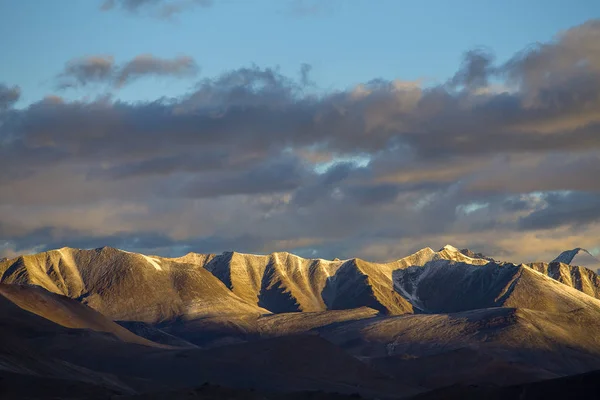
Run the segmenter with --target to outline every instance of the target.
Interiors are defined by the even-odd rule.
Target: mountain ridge
[[[520,272],[525,267],[596,298],[600,298],[600,278],[591,270],[562,263],[542,263],[516,264],[492,261],[488,258],[473,258],[477,253],[447,245],[436,252],[427,247],[401,259],[385,263],[375,263],[356,258],[342,260],[308,259],[286,252],[259,255],[235,252],[216,254],[189,253],[181,257],[171,258],[135,253],[109,247],[86,250],[65,247],[0,262],[0,282],[38,285],[52,292],[78,300],[114,320],[154,323],[171,319],[244,314],[258,315],[288,312],[313,312],[369,307],[384,314],[397,315],[429,311],[419,300],[430,287],[438,287],[435,298],[442,299],[445,284],[452,282],[464,291],[474,282],[499,298],[486,300],[478,305],[479,297],[462,297],[453,292],[448,294],[467,302],[459,307],[455,300],[453,311],[465,310],[469,307],[496,306],[503,304],[502,293],[507,294],[513,278],[519,280],[524,277],[537,286],[546,286],[542,280]],[[418,276],[419,282],[429,282],[420,287],[421,294],[417,295],[410,281]],[[437,283],[430,279],[436,275]],[[489,285],[496,285],[492,291]]]

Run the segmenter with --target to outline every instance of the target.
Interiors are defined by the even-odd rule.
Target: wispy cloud
[[[152,15],[163,18],[171,18],[178,14],[196,7],[202,7],[206,8],[212,6],[214,2],[213,0],[104,0],[101,4],[101,9],[104,11],[115,9],[121,9],[131,13],[150,12]]]
[[[160,18],[169,19],[173,18],[182,13],[191,11],[198,8],[208,8],[217,4],[217,0],[103,0],[100,5],[100,9],[104,11],[117,10],[122,10],[135,15],[148,15]],[[337,0],[282,0],[274,3],[281,4],[285,7],[285,12],[290,15],[296,17],[303,17],[314,16],[332,13],[337,5]]]
[[[157,76],[182,78],[194,76],[199,72],[199,67],[191,57],[181,56],[170,59],[159,58],[149,54],[137,55],[131,60],[120,65],[115,64],[114,58],[110,56],[91,56],[72,60],[67,63],[64,69],[58,76],[58,87],[62,89],[78,87],[101,83],[116,87],[121,87],[137,79],[150,76]]]

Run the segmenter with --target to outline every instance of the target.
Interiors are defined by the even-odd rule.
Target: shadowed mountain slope
[[[410,301],[414,308],[423,313],[445,313],[500,306],[525,308],[544,311],[560,311],[565,312],[584,307],[591,307],[600,311],[600,301],[570,287],[554,280],[545,275],[523,265],[488,263],[483,266],[445,260],[436,260],[426,263],[423,267],[415,266],[394,271],[394,284],[397,291]]]
[[[66,361],[109,374],[148,383],[143,387],[144,392],[198,386],[206,382],[236,388],[246,388],[282,392],[314,390],[343,393],[361,393],[370,397],[391,398],[418,393],[420,389],[397,383],[387,375],[372,368],[348,354],[338,347],[315,335],[293,335],[222,346],[206,350],[191,349],[171,350],[132,348],[127,349],[119,345],[112,350],[105,347],[101,352],[92,347],[84,348],[77,352],[63,352],[67,342],[50,350],[62,354]]]
[[[98,312],[72,299],[48,291],[40,287],[34,286],[0,284],[0,295],[7,299],[19,307],[55,323],[68,328],[89,329],[94,331],[110,333],[122,341],[149,346],[159,346],[155,343],[137,335],[122,327]]]
[[[54,337],[65,335],[79,335],[77,331],[65,328],[19,307],[3,296],[0,296],[0,348],[0,377],[8,378],[12,380],[22,379],[23,382],[28,382],[31,378],[36,377],[75,382],[82,382],[96,385],[108,390],[123,393],[132,393],[131,389],[116,377],[74,364],[49,354],[44,350]],[[0,388],[5,384],[0,381]]]
[[[287,253],[274,253],[268,256],[259,256],[232,252],[217,256],[206,264],[206,269],[214,274],[237,295],[248,302],[275,312],[308,311],[325,310],[325,305],[320,295],[328,277],[332,275],[339,266],[340,262],[330,262],[323,260],[309,260]]]
[[[451,314],[422,314],[366,319],[324,328],[319,333],[325,338],[380,370],[392,375],[401,382],[428,388],[436,388],[458,383],[503,385],[545,379],[593,370],[600,368],[600,337],[589,333],[600,329],[600,319],[596,310],[583,309],[567,313],[556,313],[510,308],[490,308]]]

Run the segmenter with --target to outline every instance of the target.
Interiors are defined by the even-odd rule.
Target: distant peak
[[[571,250],[564,251],[556,258],[551,262],[557,262],[574,265],[587,267],[591,267],[597,265],[600,261],[595,257],[587,250],[583,248],[578,247]]]
[[[110,251],[115,250],[117,251],[131,253],[131,252],[124,250],[116,248],[109,246],[104,246],[97,248],[94,250],[103,251]]]
[[[459,261],[463,262],[468,261],[469,263],[474,262],[481,263],[483,259],[485,262],[494,261],[495,260],[480,253],[476,253],[468,249],[464,249],[460,250],[452,245],[447,244],[441,249],[437,252],[437,256],[448,260]]]
[[[409,257],[420,255],[432,255],[436,252],[434,250],[429,247],[425,247],[408,256]],[[442,251],[443,249],[439,250]]]
[[[455,252],[459,252],[459,250],[455,247],[449,244],[446,244],[440,251],[446,250],[449,251]]]
[[[591,253],[587,250],[583,248],[579,247],[573,249],[565,252],[563,253],[570,253],[574,255],[576,255],[581,253],[590,254],[591,256]]]
[[[476,259],[485,259],[491,261],[496,261],[496,260],[481,253],[477,252],[475,252],[467,248],[466,248],[459,250],[461,251],[459,252],[468,257]]]

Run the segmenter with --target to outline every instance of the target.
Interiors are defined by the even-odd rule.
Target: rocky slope
[[[82,250],[66,248],[21,257],[0,263],[1,283],[33,284],[42,287],[51,292],[77,299],[111,319],[156,322],[181,316],[198,317],[208,315],[247,313],[261,314],[267,311],[245,301],[234,294],[200,264],[191,264],[186,261],[197,261],[200,257],[191,257],[180,259],[168,259],[131,253],[112,248],[106,247],[92,250]]]
[[[298,311],[302,312],[348,309],[359,307],[369,307],[387,314],[403,314],[412,312],[412,304],[394,290],[392,277],[393,271],[416,265],[421,266],[430,261],[439,259],[465,261],[478,265],[486,264],[487,260],[474,259],[464,255],[454,247],[447,246],[437,252],[427,248],[405,258],[389,263],[373,263],[358,259],[342,260],[304,259],[288,253],[275,253],[265,256],[261,256],[236,253],[227,253],[213,258],[204,266],[241,298],[275,313]]]
[[[443,313],[464,311],[492,307],[515,307],[546,311],[566,312],[583,307],[600,308],[599,301],[573,288],[558,282],[545,275],[523,265],[488,263],[483,266],[445,260],[436,260],[427,263],[423,266],[414,266],[394,271],[394,283],[396,290],[409,300],[415,309],[423,313]]]
[[[593,271],[585,267],[556,262],[549,263],[535,263],[527,264],[527,266],[556,280],[566,285],[574,288],[590,296],[600,299],[600,277]]]

